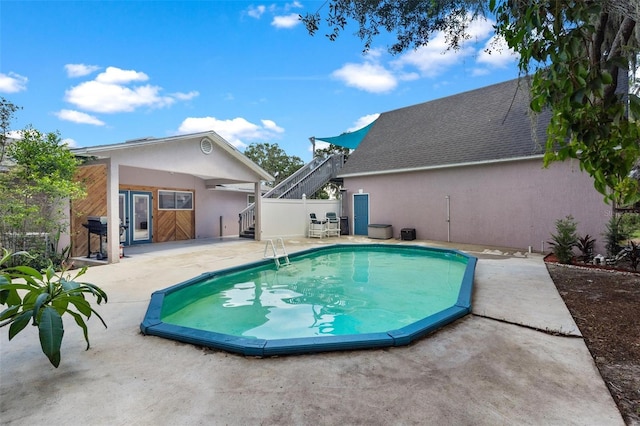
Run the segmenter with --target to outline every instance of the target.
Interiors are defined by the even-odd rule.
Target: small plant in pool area
[[[580,237],[577,239],[576,246],[581,252],[580,259],[582,262],[587,263],[592,261],[594,256],[594,248],[596,240],[592,238],[589,234],[588,234],[583,237]]]
[[[623,247],[620,243],[629,239],[630,236],[626,230],[622,218],[624,216],[616,217],[614,214],[606,225],[606,230],[604,234],[606,245],[607,256],[613,258],[621,251]]]
[[[637,271],[637,268],[640,263],[640,245],[636,244],[633,240],[629,240],[629,244],[630,250],[628,256],[629,261],[634,271]]]
[[[556,234],[551,235],[551,241],[547,242],[553,247],[553,252],[560,263],[567,264],[571,263],[573,256],[573,249],[578,242],[578,237],[576,232],[577,224],[572,216],[568,215],[563,219],[556,220]]]
[[[73,317],[76,323],[83,331],[88,350],[90,346],[86,321],[94,313],[106,328],[104,320],[91,306],[84,294],[94,295],[97,303],[107,302],[107,294],[96,285],[75,281],[86,272],[86,267],[77,271],[73,277],[64,269],[57,273],[51,264],[41,272],[24,265],[14,266],[2,269],[12,256],[6,249],[2,249],[2,258],[0,258],[0,304],[8,307],[0,313],[0,327],[9,326],[9,341],[30,323],[38,328],[41,348],[53,366],[57,368],[60,362],[60,350],[64,332],[62,315],[67,314]]]

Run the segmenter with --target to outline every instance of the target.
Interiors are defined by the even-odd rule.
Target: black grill
[[[106,253],[103,252],[103,248],[102,243],[104,236],[106,241],[107,229],[107,225],[106,220],[104,224],[100,217],[92,216],[88,216],[87,221],[88,222],[82,225],[87,229],[87,258],[90,258],[92,254],[96,253],[96,259],[100,260],[108,258],[107,257]],[[91,234],[98,235],[99,239],[99,251],[91,253]]]

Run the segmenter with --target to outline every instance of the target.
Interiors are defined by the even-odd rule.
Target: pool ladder
[[[267,240],[266,243],[264,253],[264,259],[273,259],[278,269],[282,266],[287,266],[291,264],[287,253],[284,244],[283,238],[278,238],[275,245],[272,239]],[[281,249],[282,253],[278,253],[276,246],[278,245],[278,242]],[[268,253],[270,247],[272,253]],[[283,260],[281,263],[281,258]]]

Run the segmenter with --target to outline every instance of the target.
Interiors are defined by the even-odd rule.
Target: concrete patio
[[[183,243],[163,244],[127,249],[127,257],[117,264],[91,267],[82,280],[100,285],[109,295],[109,304],[94,306],[110,327],[105,330],[96,317],[89,321],[90,350],[86,352],[81,330],[71,321],[66,321],[60,368],[53,368],[41,351],[35,327],[29,327],[8,343],[6,326],[0,330],[0,424],[98,425],[297,424],[359,424],[552,425],[624,425],[623,421],[572,318],[551,281],[541,255],[507,255],[473,246],[458,247],[479,257],[475,278],[472,314],[407,347],[257,359],[220,352],[141,334],[138,327],[144,316],[151,293],[205,272],[258,260],[263,256],[264,242],[231,240],[223,242],[195,240]],[[338,242],[379,242],[365,238],[345,237],[319,240],[285,239],[288,252]],[[390,240],[386,243],[439,245],[443,243]]]

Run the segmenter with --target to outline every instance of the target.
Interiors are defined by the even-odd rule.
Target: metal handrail
[[[326,158],[321,158],[317,157],[263,195],[263,198],[276,198],[297,199],[302,198],[302,194],[313,194],[330,180],[335,177],[345,162],[345,156],[342,154],[335,154]],[[255,203],[252,203],[239,213],[239,234],[241,234],[255,225]]]

